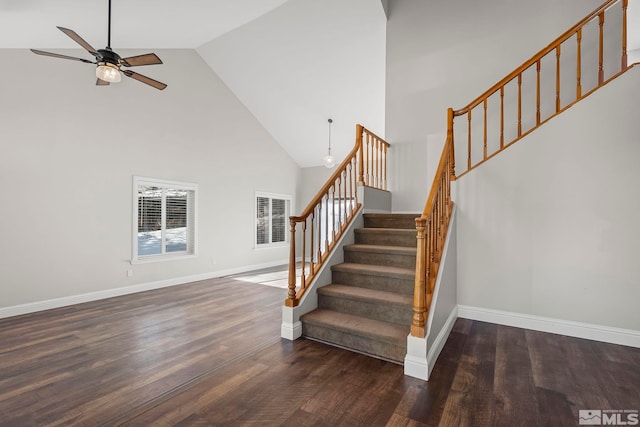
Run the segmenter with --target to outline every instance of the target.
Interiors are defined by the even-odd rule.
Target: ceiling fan
[[[123,69],[120,67],[131,67],[147,65],[162,64],[161,60],[155,53],[151,53],[124,58],[122,58],[110,48],[111,40],[111,0],[109,0],[108,15],[108,37],[107,46],[103,49],[96,50],[76,33],[72,30],[58,26],[57,28],[68,36],[95,57],[95,61],[33,49],[30,50],[35,54],[83,62],[97,65],[96,72],[97,80],[95,85],[104,86],[121,81],[121,74],[139,81],[160,90],[166,89],[167,85],[161,82],[127,69]]]

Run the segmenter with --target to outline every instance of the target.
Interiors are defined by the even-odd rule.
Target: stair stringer
[[[387,191],[358,185],[358,197],[362,205],[335,246],[320,270],[316,275],[296,307],[282,306],[281,337],[290,340],[294,340],[302,336],[302,325],[300,317],[316,309],[318,305],[317,289],[332,282],[332,275],[331,266],[344,262],[344,246],[354,244],[355,240],[355,229],[364,227],[363,213],[391,213],[391,193]]]
[[[435,287],[431,305],[426,322],[426,338],[421,338],[408,335],[407,340],[407,352],[404,362],[404,374],[418,379],[428,380],[435,363],[443,348],[457,318],[457,244],[456,207],[454,203]]]

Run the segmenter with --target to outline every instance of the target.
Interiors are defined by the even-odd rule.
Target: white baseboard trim
[[[298,321],[294,323],[288,323],[282,322],[281,327],[281,337],[288,340],[292,341],[297,339],[302,336],[302,322]]]
[[[404,375],[423,380],[427,382],[430,371],[426,358],[422,357],[414,356],[407,354],[404,360]]]
[[[408,335],[407,340],[407,353],[404,360],[404,374],[416,378],[428,381],[436,361],[442,350],[453,327],[458,316],[458,310],[456,305],[452,310],[445,323],[434,340],[432,345],[429,349],[427,344],[429,337],[421,338]]]
[[[458,306],[455,306],[450,313],[445,323],[434,340],[432,346],[428,349],[427,358],[428,368],[429,366],[428,375],[429,377],[438,357],[443,349],[458,316]]]
[[[605,326],[545,317],[484,308],[462,305],[458,305],[458,316],[463,318],[539,331],[563,335],[640,348],[640,331]]]
[[[275,266],[287,264],[287,260],[248,266],[193,275],[174,278],[122,287],[87,293],[68,296],[18,305],[5,307],[0,307],[0,319],[77,304],[125,295],[172,286],[185,284],[197,281],[222,277]]]

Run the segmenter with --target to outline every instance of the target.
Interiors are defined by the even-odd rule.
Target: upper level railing
[[[459,142],[455,147],[459,153],[466,151],[466,162],[458,165],[458,178],[489,159],[592,92],[605,83],[627,69],[627,14],[628,0],[609,0],[572,27],[551,43],[466,106],[453,112],[454,117],[467,116],[464,121],[454,128],[454,140]]]
[[[459,169],[458,178],[480,165],[594,91],[627,69],[627,14],[628,0],[609,0],[465,107],[455,111],[449,108],[447,122],[447,138],[436,174],[422,216],[416,219],[417,241],[416,270],[414,293],[414,313],[410,335],[425,338],[427,313],[430,307],[453,206],[449,182],[456,180],[455,150],[462,151],[455,141],[463,141],[466,149],[466,162]],[[454,127],[454,118],[467,115],[463,125],[463,138],[456,138],[461,129]],[[478,114],[473,111],[481,109],[481,121],[472,121]],[[576,43],[572,53],[567,54],[567,45]],[[605,27],[605,17],[615,24]],[[569,86],[560,83],[569,79]],[[543,98],[543,94],[550,94],[550,98]]]
[[[360,209],[361,203],[358,199],[357,188],[360,185],[386,190],[387,186],[387,157],[388,143],[362,126],[357,124],[355,146],[300,215],[290,217],[291,230],[288,287],[288,294],[284,305],[292,307],[297,306],[301,298],[337,243],[356,213]],[[297,262],[299,256],[301,261]]]

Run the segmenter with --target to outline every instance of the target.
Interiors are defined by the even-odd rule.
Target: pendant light
[[[324,166],[327,168],[331,168],[334,167],[335,163],[335,158],[332,156],[331,151],[331,125],[333,121],[330,117],[328,120],[329,126],[328,150],[328,153],[323,159]]]

